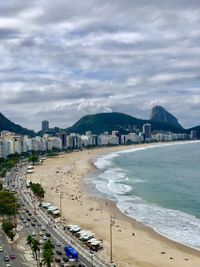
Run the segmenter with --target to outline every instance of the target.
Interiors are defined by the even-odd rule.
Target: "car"
[[[26,222],[25,227],[29,227],[29,223],[27,223]]]
[[[10,261],[10,257],[8,256],[4,256],[4,261],[7,261],[5,262]]]
[[[47,237],[51,237],[51,234],[47,232],[46,235]]]
[[[64,256],[63,259],[64,262],[68,262],[69,261],[68,257]]]
[[[36,224],[39,226],[41,226],[41,223],[39,222]]]
[[[66,265],[65,261],[61,261],[60,264],[61,267],[65,267]]]
[[[31,221],[31,220],[28,216],[27,221]]]
[[[25,219],[23,219],[23,223],[26,223],[28,221]]]
[[[6,267],[11,267],[11,265],[12,264],[8,263],[7,262]]]
[[[36,234],[33,230],[32,235],[32,236],[36,236]]]
[[[41,238],[39,241],[40,244],[43,244],[44,242]]]
[[[56,244],[56,246],[60,246],[61,245],[60,242],[57,241]]]
[[[31,222],[32,227],[33,226],[35,226],[37,225],[33,222]]]
[[[55,262],[60,263],[61,261],[59,257],[55,257]]]
[[[43,240],[48,240],[48,238],[45,234],[43,237]]]
[[[4,250],[2,246],[0,246],[0,252],[3,252]]]
[[[59,255],[62,255],[62,252],[59,250],[58,250],[55,252]]]
[[[46,230],[44,226],[42,226],[41,229],[43,231],[45,231]]]
[[[40,231],[39,234],[39,236],[42,236],[43,234],[44,233]]]
[[[16,255],[15,254],[11,254],[10,257],[10,259],[16,259]]]

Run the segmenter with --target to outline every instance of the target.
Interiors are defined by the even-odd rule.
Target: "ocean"
[[[116,202],[117,206],[123,213],[152,228],[160,234],[185,245],[200,249],[200,152],[200,142],[184,142],[176,144],[156,144],[158,145],[142,148],[137,148],[129,150],[117,152],[99,157],[94,163],[97,168],[97,172],[88,178],[89,182],[93,182],[97,191],[104,197],[108,198]]]

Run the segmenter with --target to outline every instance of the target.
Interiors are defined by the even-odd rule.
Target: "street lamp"
[[[114,223],[113,217],[111,214],[110,219],[110,263],[113,263],[113,237],[112,228],[115,222]]]
[[[61,201],[63,197],[63,192],[60,191],[60,222],[61,224],[62,211],[62,201]]]
[[[92,263],[92,267],[94,267],[94,253],[90,250],[91,259]]]

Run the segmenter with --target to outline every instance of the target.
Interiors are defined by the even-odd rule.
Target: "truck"
[[[78,260],[78,253],[74,248],[69,245],[65,247],[65,253],[66,255],[69,259]]]

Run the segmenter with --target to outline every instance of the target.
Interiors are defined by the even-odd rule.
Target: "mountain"
[[[170,113],[162,107],[160,106],[156,106],[152,108],[151,115],[150,119],[154,121],[164,122],[175,126],[179,128],[183,128],[179,123],[177,118]]]
[[[100,113],[92,115],[87,115],[83,117],[71,127],[66,129],[67,134],[68,133],[77,133],[82,134],[86,132],[84,131],[90,131],[95,134],[100,134],[106,131],[110,133],[114,130],[124,133],[130,132],[135,126],[141,131],[142,129],[143,124],[148,123],[152,124],[152,130],[154,131],[158,130],[169,131],[177,133],[181,133],[186,131],[185,130],[179,126],[178,127],[175,125],[160,121],[145,120],[139,119],[123,113],[111,112],[113,113]]]
[[[28,135],[32,137],[32,136],[36,136],[35,135],[34,131],[32,131],[22,127],[21,126],[16,124],[12,122],[8,119],[1,113],[0,114],[0,131],[7,130],[13,132],[17,134]]]

